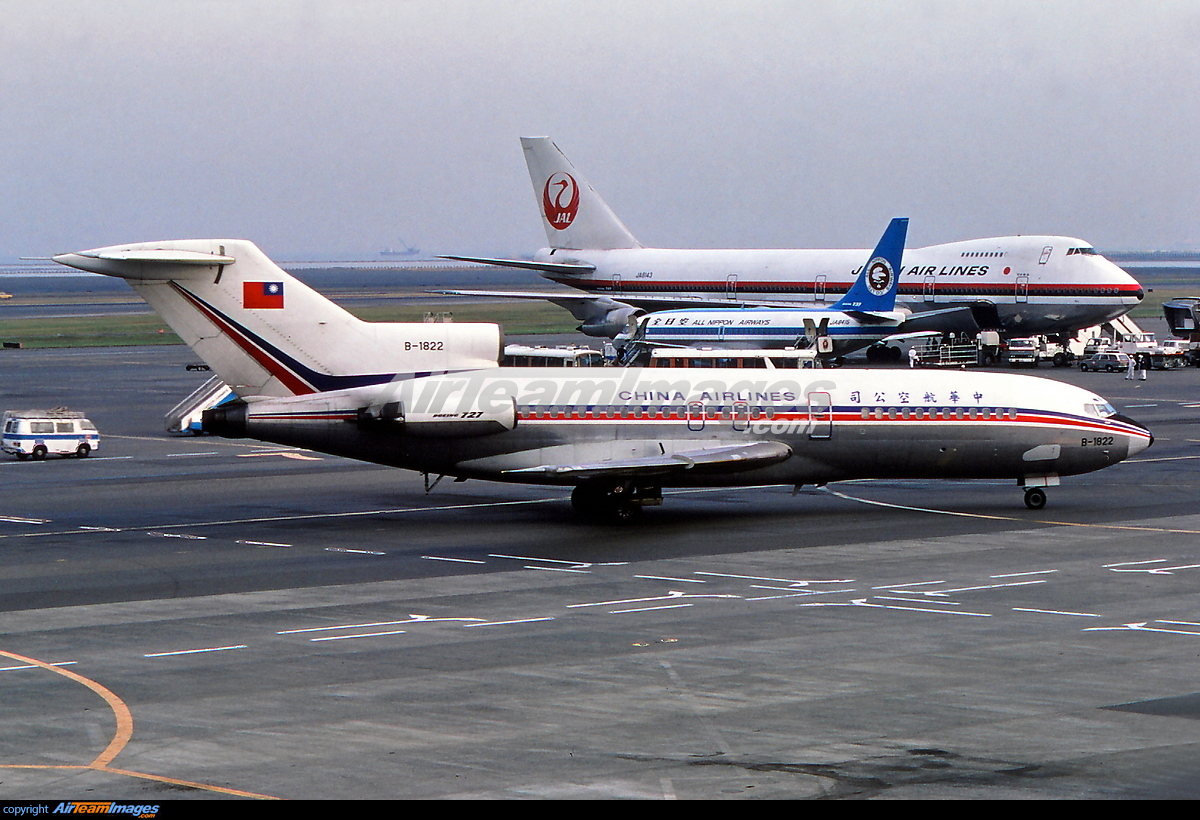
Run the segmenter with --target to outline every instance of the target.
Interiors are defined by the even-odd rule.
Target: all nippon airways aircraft
[[[1088,390],[1031,376],[924,370],[771,370],[640,368],[499,368],[502,338],[493,324],[364,323],[281,270],[251,242],[240,240],[189,240],[116,246],[55,256],[64,265],[124,278],[241,398],[205,413],[204,429],[223,436],[253,438],[422,472],[430,476],[574,486],[572,502],[584,515],[630,519],[644,506],[661,503],[661,488],[823,483],[858,478],[1007,478],[1026,487],[1026,505],[1039,509],[1060,477],[1106,468],[1149,447],[1151,434]]]
[[[871,257],[846,295],[829,307],[753,308],[710,307],[661,311],[641,317],[630,340],[637,346],[710,343],[743,347],[814,347],[821,356],[841,356],[895,335],[908,314],[894,309],[908,219],[898,218],[892,220]]]
[[[580,330],[588,335],[615,337],[626,330],[630,319],[648,311],[722,304],[729,306],[795,307],[797,302],[821,305],[848,292],[868,251],[862,250],[645,249],[547,136],[520,139],[549,244],[530,261],[457,256],[449,258],[539,271],[546,278],[592,294],[590,299],[555,293],[472,292],[476,294],[548,299],[570,310],[582,323]],[[899,305],[914,314],[903,326],[904,331],[974,332],[984,327],[1017,336],[1067,334],[1123,315],[1142,301],[1144,291],[1137,281],[1082,240],[1060,236],[1011,236],[948,243],[908,250],[899,283]]]

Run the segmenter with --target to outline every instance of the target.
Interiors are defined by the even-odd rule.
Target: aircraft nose
[[[1134,434],[1126,434],[1129,441],[1129,449],[1127,457],[1131,457],[1140,453],[1148,448],[1153,444],[1154,440],[1153,434],[1145,426],[1122,414],[1115,414],[1109,418],[1137,428],[1145,432],[1145,436]]]

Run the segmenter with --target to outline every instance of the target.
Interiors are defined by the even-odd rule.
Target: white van
[[[14,454],[21,460],[31,459],[42,460],[49,455],[74,456],[83,459],[99,447],[99,435],[95,426],[80,412],[57,408],[52,410],[6,411],[3,416],[3,430],[0,447],[3,452]]]

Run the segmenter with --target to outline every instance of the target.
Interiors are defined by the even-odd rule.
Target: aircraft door
[[[732,300],[737,299],[737,294],[738,276],[735,274],[729,274],[726,279],[726,298]]]
[[[827,392],[813,392],[808,394],[809,434],[809,439],[830,439],[832,432],[832,405],[831,394]]]
[[[1046,265],[1051,255],[1053,250],[1053,246],[1045,246],[1042,251],[1039,261],[1039,265]]]
[[[1018,303],[1027,303],[1028,299],[1028,288],[1029,274],[1018,274],[1015,283],[1015,301]]]
[[[827,276],[825,275],[818,275],[815,280],[813,297],[815,302],[823,303],[825,300]]]
[[[614,274],[611,278],[611,291],[614,293],[620,293],[622,285],[621,274]]]
[[[749,404],[742,402],[736,402],[732,408],[732,426],[734,431],[740,432],[744,432],[749,429],[750,419],[750,413]]]
[[[705,406],[700,402],[689,402],[687,406],[687,424],[689,431],[703,431],[705,424]]]
[[[925,276],[923,282],[923,300],[926,302],[931,303],[935,301],[936,276]]]

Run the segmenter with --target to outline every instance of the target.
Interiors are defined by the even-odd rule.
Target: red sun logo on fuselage
[[[572,175],[559,171],[548,178],[543,189],[543,210],[548,223],[557,230],[563,230],[570,226],[578,211],[580,196],[577,184]]]

